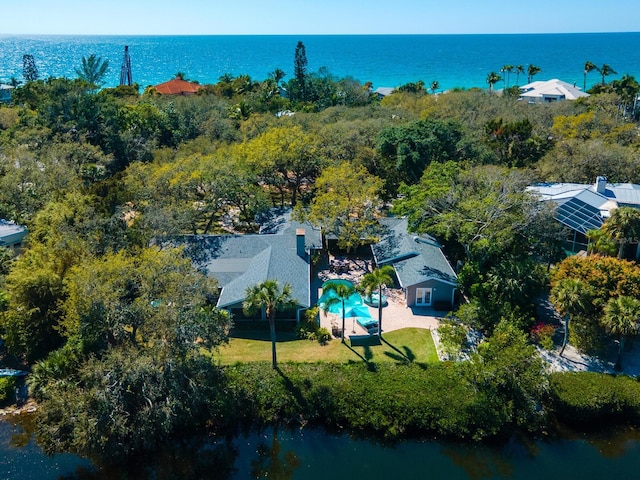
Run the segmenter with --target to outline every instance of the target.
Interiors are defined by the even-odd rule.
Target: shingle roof
[[[408,224],[406,219],[389,218],[380,220],[387,230],[378,243],[372,245],[372,249],[376,263],[380,266],[387,264],[393,265],[400,283],[403,288],[421,283],[428,280],[436,280],[455,285],[457,281],[456,275],[443,253],[440,244],[433,238],[427,235],[416,236],[408,233]]]
[[[302,224],[290,222],[276,233],[251,235],[199,235],[182,237],[182,241],[186,246],[186,252],[197,267],[218,280],[222,289],[217,307],[223,308],[239,304],[244,300],[246,289],[270,279],[276,279],[280,285],[288,284],[292,285],[292,296],[301,307],[310,307],[310,267],[308,255],[298,256],[296,229]],[[312,230],[308,225],[305,229],[305,245],[310,246],[306,243],[307,233]],[[313,235],[309,235],[309,239],[313,242]]]

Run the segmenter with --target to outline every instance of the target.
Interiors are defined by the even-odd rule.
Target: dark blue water
[[[74,77],[82,57],[93,53],[109,61],[111,66],[106,86],[117,86],[125,44],[129,45],[134,81],[142,86],[153,85],[166,81],[179,71],[185,73],[187,78],[204,83],[215,83],[225,72],[234,75],[247,74],[258,80],[263,80],[277,67],[288,73],[285,81],[292,77],[294,52],[298,39],[305,43],[310,73],[326,66],[330,73],[338,77],[351,76],[362,82],[371,81],[375,86],[392,86],[422,80],[428,85],[437,80],[442,89],[479,87],[486,88],[486,75],[492,71],[499,72],[503,65],[537,65],[543,70],[535,79],[559,78],[582,87],[584,63],[588,60],[598,65],[608,64],[619,73],[606,78],[610,81],[626,73],[640,78],[640,33],[594,34],[443,35],[211,36],[0,36],[0,81],[6,81],[11,77],[22,78],[22,55],[32,54],[42,77]],[[588,76],[587,88],[600,80],[597,71]],[[516,74],[511,73],[510,84],[515,84]],[[519,79],[519,85],[526,83],[526,76]]]
[[[407,441],[389,445],[350,437],[344,434],[331,434],[318,429],[309,429],[275,432],[271,430],[236,438],[229,444],[200,443],[181,446],[153,457],[146,466],[140,465],[141,459],[126,469],[122,466],[87,474],[88,462],[74,455],[58,455],[52,458],[44,456],[31,438],[18,427],[0,421],[0,477],[4,480],[55,479],[63,475],[73,478],[76,471],[83,471],[81,478],[102,480],[106,478],[141,478],[150,475],[154,478],[209,478],[213,471],[220,480],[244,480],[248,478],[294,479],[303,480],[349,479],[386,480],[390,478],[440,478],[469,480],[502,479],[523,480],[560,477],[586,480],[612,478],[636,478],[640,455],[640,432],[633,430],[586,436],[569,434],[562,438],[539,440],[514,439],[501,445],[469,444],[441,441]]]

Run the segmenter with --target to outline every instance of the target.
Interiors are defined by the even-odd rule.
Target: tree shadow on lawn
[[[397,347],[386,340],[385,338],[381,337],[381,341],[393,349],[396,353],[386,351],[384,354],[389,357],[399,362],[404,363],[414,363],[416,359],[415,355],[409,347],[403,346],[401,350]]]

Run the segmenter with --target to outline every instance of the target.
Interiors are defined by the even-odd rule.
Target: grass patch
[[[381,345],[361,346],[350,347],[349,342],[343,344],[335,338],[326,345],[320,345],[317,341],[298,340],[292,333],[278,333],[277,352],[279,362],[292,362],[315,363],[320,362],[341,363],[367,361],[377,363],[385,362],[418,363],[437,363],[438,359],[430,330],[414,328],[408,328],[384,333]],[[256,331],[252,332],[244,331],[239,336],[230,338],[229,344],[221,347],[215,358],[223,365],[261,361],[271,361],[271,345],[268,332]]]

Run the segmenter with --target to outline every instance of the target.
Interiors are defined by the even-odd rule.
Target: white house
[[[545,81],[536,81],[520,87],[521,94],[519,98],[530,103],[537,103],[552,102],[562,100],[575,100],[579,98],[588,97],[589,94],[582,92],[580,88],[563,81],[556,79]]]

